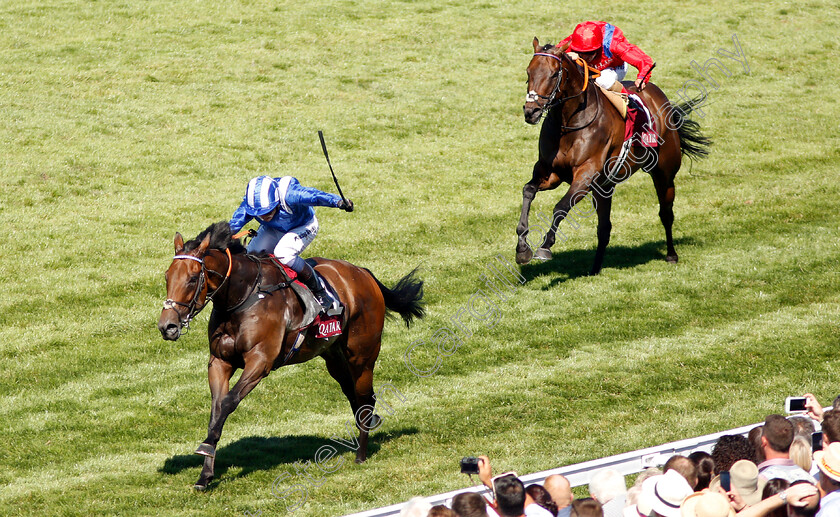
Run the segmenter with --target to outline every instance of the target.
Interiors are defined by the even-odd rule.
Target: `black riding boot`
[[[309,263],[304,262],[304,267],[298,274],[298,278],[308,287],[322,308],[322,311],[326,311],[330,306],[327,294],[318,281],[315,271]]]

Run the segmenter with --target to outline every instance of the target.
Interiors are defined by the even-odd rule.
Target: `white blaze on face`
[[[533,102],[537,102],[537,101],[539,97],[536,91],[534,90],[530,90],[526,96],[526,103]]]

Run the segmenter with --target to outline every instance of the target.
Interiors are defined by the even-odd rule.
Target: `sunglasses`
[[[518,478],[518,473],[511,471],[495,476],[491,480],[491,484],[494,500],[496,499],[496,480],[506,477],[511,477]]]

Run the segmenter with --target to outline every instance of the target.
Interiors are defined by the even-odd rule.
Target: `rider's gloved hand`
[[[339,201],[337,208],[338,208],[347,212],[352,212],[354,208],[354,205],[352,201],[348,199],[347,200],[343,199]]]

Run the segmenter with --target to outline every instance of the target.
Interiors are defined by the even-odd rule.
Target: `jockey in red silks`
[[[620,28],[605,22],[599,21],[587,21],[577,25],[573,33],[558,43],[558,47],[562,48],[566,47],[577,54],[594,68],[600,71],[601,75],[595,81],[599,87],[621,92],[621,84],[615,82],[623,80],[627,70],[627,62],[638,69],[638,74],[634,84],[639,92],[643,90],[650,77],[650,72],[654,64],[653,60],[638,47],[628,42]]]

